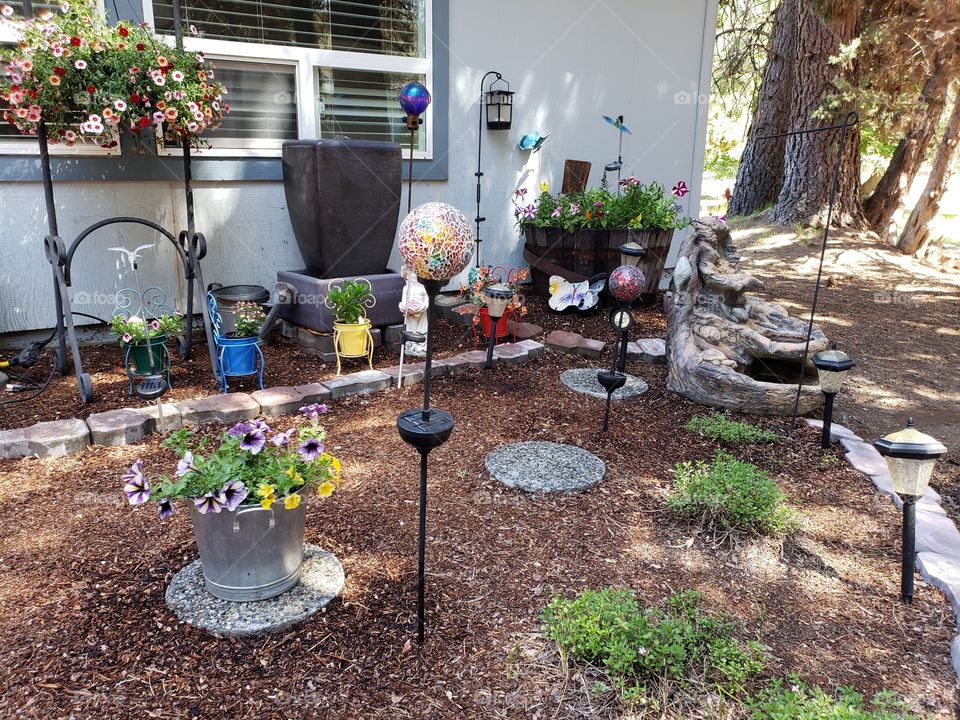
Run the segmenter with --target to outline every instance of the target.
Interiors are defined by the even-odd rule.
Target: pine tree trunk
[[[934,136],[946,102],[947,91],[952,75],[952,63],[941,54],[937,59],[931,72],[926,81],[918,99],[918,107],[895,151],[877,187],[864,204],[864,212],[869,225],[884,239],[894,239],[896,235],[896,226],[892,218],[902,204],[904,195],[908,192],[922,164],[926,150]]]
[[[741,157],[732,196],[728,206],[728,215],[749,215],[773,203],[779,194],[783,177],[784,157],[786,138],[758,140],[760,136],[782,133],[789,130],[790,122],[797,28],[800,0],[782,0],[773,21],[768,59],[765,65],[757,104],[752,117],[745,148]]]
[[[797,58],[792,101],[793,131],[818,126],[813,116],[833,87],[832,83],[844,70],[829,63],[829,58],[837,54],[841,45],[848,43],[856,36],[858,15],[855,11],[827,22],[813,12],[810,0],[802,0],[798,33]],[[782,189],[770,216],[772,222],[783,225],[805,224],[821,225],[825,222],[840,131],[795,136],[787,139]],[[840,179],[833,217],[833,225],[863,227],[865,223],[859,189],[859,128],[847,129],[845,152],[841,162]],[[841,123],[849,108],[844,108],[831,115],[827,124]]]
[[[960,94],[955,101],[944,133],[937,150],[926,187],[908,219],[897,246],[904,254],[919,255],[924,251],[930,240],[929,231],[929,223],[939,211],[939,204],[951,177],[957,160],[960,140]]]

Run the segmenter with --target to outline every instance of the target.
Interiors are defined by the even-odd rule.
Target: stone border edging
[[[365,370],[310,384],[274,387],[247,393],[219,394],[162,405],[162,413],[168,430],[214,422],[230,425],[262,415],[276,417],[293,413],[305,404],[333,401],[354,395],[367,395],[396,386],[400,368],[395,366],[380,370]],[[158,430],[158,408],[153,406],[138,408],[120,408],[92,414],[86,420],[70,419],[43,422],[24,428],[0,431],[0,459],[13,459],[32,456],[58,457],[79,452],[92,445],[117,446],[137,442]],[[521,363],[542,357],[546,346],[528,339],[495,346],[494,361],[498,363]],[[486,351],[475,350],[433,361],[432,376],[456,375],[468,368],[482,368],[486,360]],[[405,386],[421,382],[424,374],[424,362],[404,363],[401,384]]]
[[[942,591],[954,613],[956,623],[960,626],[960,532],[943,510],[939,493],[929,487],[917,503],[916,518],[916,566],[924,580]],[[902,500],[894,491],[886,462],[872,444],[868,443],[844,426],[834,423],[831,426],[831,442],[839,442],[846,451],[845,458],[854,469],[868,477],[881,494],[889,496],[897,509],[902,509]],[[960,680],[960,633],[951,642],[950,653],[952,667]],[[822,432],[823,424],[821,420],[807,419],[805,424]]]

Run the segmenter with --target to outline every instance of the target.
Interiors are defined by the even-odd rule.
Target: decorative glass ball
[[[398,96],[402,109],[409,115],[419,116],[426,110],[432,99],[428,89],[418,82],[410,82],[403,87]]]
[[[644,285],[645,277],[639,267],[630,265],[621,265],[612,271],[608,280],[608,287],[611,295],[618,300],[625,302],[631,302],[639,296]]]
[[[467,218],[458,210],[449,204],[437,202],[428,202],[413,209],[403,221],[398,234],[399,251],[403,262],[413,269],[418,278],[426,280],[449,280],[461,272],[469,264],[474,248],[474,235]]]

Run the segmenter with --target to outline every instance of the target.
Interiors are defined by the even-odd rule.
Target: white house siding
[[[592,161],[591,185],[599,182],[603,164],[617,158],[617,134],[599,116],[623,114],[634,135],[624,137],[625,173],[671,185],[684,179],[692,191],[682,200],[687,209],[699,207],[716,0],[678,0],[668,3],[640,0],[521,2],[514,0],[450,0],[449,180],[414,183],[414,204],[436,199],[456,205],[472,221],[475,215],[475,182],[479,82],[485,71],[498,69],[516,92],[513,130],[484,132],[482,262],[522,266],[522,240],[515,229],[510,196],[521,185],[534,197],[542,180],[558,190],[565,158]],[[198,182],[196,190],[197,226],[210,241],[203,267],[206,282],[273,284],[277,270],[303,267],[287,215],[281,182]],[[0,183],[0,333],[50,327],[53,321],[50,268],[43,256],[41,240],[46,228],[42,188],[39,183]],[[182,185],[175,182],[60,182],[55,187],[61,235],[69,239],[92,222],[113,215],[143,216],[170,228],[183,228],[185,217]],[[83,243],[74,260],[73,309],[108,317],[113,293],[133,281],[107,247],[158,241],[156,235],[132,225],[106,229]],[[169,289],[178,309],[182,309],[183,281],[174,250],[165,239],[159,249],[146,253],[142,263],[143,283]],[[548,142],[534,155],[515,148],[521,134],[534,131],[551,134]]]

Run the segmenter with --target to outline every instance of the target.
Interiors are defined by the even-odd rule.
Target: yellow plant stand
[[[374,345],[371,330],[371,324],[368,318],[364,317],[359,323],[353,324],[334,322],[334,346],[337,357],[337,375],[341,375],[341,360],[347,358],[367,357],[368,364],[371,370]]]

